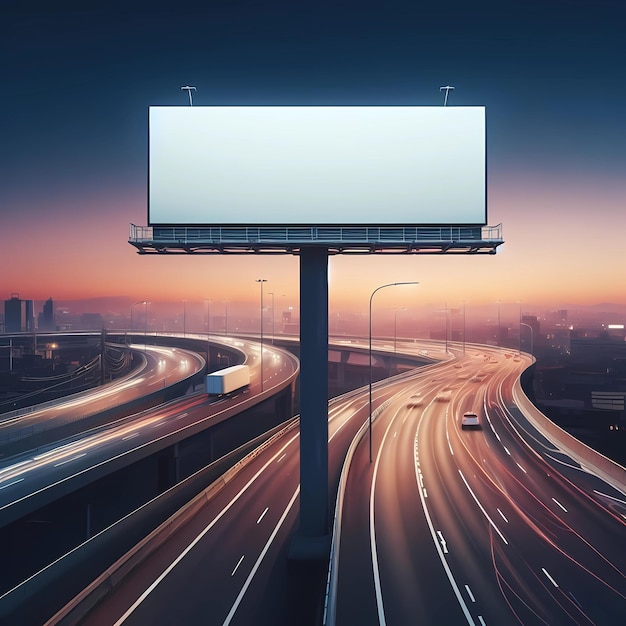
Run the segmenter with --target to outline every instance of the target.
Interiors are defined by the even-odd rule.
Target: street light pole
[[[261,354],[261,391],[263,392],[264,388],[263,365],[263,284],[268,281],[265,279],[257,279],[254,281],[260,284],[260,332]]]
[[[270,291],[268,295],[271,295],[272,299],[271,311],[272,313],[272,338],[271,342],[273,346],[274,343],[274,339],[275,331],[274,333],[275,328],[274,323],[274,293]]]
[[[145,306],[145,310],[144,331],[144,352],[148,351],[147,350],[147,319],[148,321],[147,312],[147,305],[151,303],[148,301],[144,301]]]
[[[533,354],[534,332],[532,326],[526,323],[520,322],[520,327],[525,326],[529,328],[531,332],[530,339],[530,351],[531,357]],[[519,352],[521,353],[521,332],[520,335],[520,348]]]
[[[130,310],[130,332],[132,336],[133,324],[133,308],[138,305],[145,304],[146,304],[146,301],[140,301],[131,305]]]
[[[497,300],[498,310],[498,320],[497,333],[496,344],[499,348],[501,344],[501,317],[500,310],[501,300]]]
[[[370,464],[372,461],[372,301],[375,294],[377,292],[384,288],[403,285],[415,285],[420,284],[416,281],[412,281],[408,282],[399,282],[382,285],[376,288],[371,294],[369,302],[369,422],[368,426],[369,432],[369,450]]]
[[[210,356],[210,341],[209,337],[210,333],[210,305],[211,299],[204,299],[207,305],[207,373],[209,372]]]
[[[466,302],[467,301],[463,300],[463,353],[465,356],[466,340]]]

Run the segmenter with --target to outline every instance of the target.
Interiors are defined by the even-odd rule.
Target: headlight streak
[[[621,593],[615,589],[608,581],[603,580],[583,565],[579,563],[557,545],[554,540],[550,537],[550,533],[547,534],[539,529],[538,522],[533,521],[529,517],[511,498],[506,492],[502,485],[498,486],[486,472],[484,467],[474,457],[465,443],[461,439],[461,443],[469,454],[474,460],[478,469],[485,479],[493,485],[505,498],[521,516],[534,531],[558,552],[567,558],[599,581],[606,587],[623,597]],[[547,513],[549,517],[555,515],[545,504],[541,502],[529,491],[527,486],[523,483],[505,467],[501,465],[501,471],[495,473],[498,475],[502,474],[510,476],[510,478],[530,495]],[[560,519],[558,519],[558,524],[573,533],[577,538],[585,543],[592,551],[617,572],[621,573],[617,567],[611,563],[581,537],[571,528]],[[495,382],[490,381],[489,386],[495,385],[496,387],[501,405],[506,411],[506,404],[502,396],[502,388],[505,381],[500,381],[496,386]],[[489,417],[489,411],[485,401],[485,414],[493,432],[497,439],[501,441]],[[526,470],[518,463],[515,464],[526,474]],[[446,427],[447,429],[448,419],[446,419]],[[576,610],[581,610],[579,606]]]
[[[545,444],[537,439],[534,435],[523,428],[515,419],[509,410],[501,395],[502,383],[498,389],[500,405],[503,410],[502,421],[511,431],[516,440],[521,441],[530,455],[541,463],[546,468],[546,472],[561,483],[566,489],[575,491],[592,503],[611,515],[622,524],[624,522],[613,511],[597,499],[592,497],[589,493],[570,481],[567,477],[547,462],[545,457],[569,468],[584,472],[589,474],[593,474],[593,472],[570,465],[556,458],[546,450]],[[528,442],[527,439],[535,442],[540,448],[544,450],[543,454],[538,453]],[[553,450],[558,453],[558,447]],[[520,433],[523,432],[525,436]]]
[[[555,540],[550,537],[552,533],[540,529],[540,521],[532,519],[519,507],[501,487],[496,487],[533,530],[540,537],[554,549],[568,560],[587,573],[613,592],[626,600],[625,595],[590,569],[575,559],[566,551],[557,544]],[[561,518],[556,516],[553,510],[536,496],[516,475],[508,471],[505,466],[501,466],[501,471],[506,475],[546,512],[548,520],[554,520],[563,529],[568,531],[609,567],[623,577],[623,574],[618,567],[593,546],[572,527]],[[597,503],[594,499],[557,472],[553,471],[551,475],[556,479],[561,478],[562,485],[566,490],[578,492],[592,502]],[[505,423],[509,423],[516,435],[543,465],[547,464],[545,459],[529,447],[507,417]],[[499,395],[500,406],[506,408],[506,404],[501,394],[502,385],[505,381],[501,381],[497,388]],[[484,469],[478,464],[481,471]],[[562,509],[563,507],[557,502]]]
[[[414,468],[421,504],[434,545],[452,589],[468,624],[474,626],[475,622],[463,597],[450,568],[446,558],[442,547],[439,542],[426,502],[425,488],[420,488],[421,474],[418,446],[419,429],[422,423],[420,419],[415,433],[414,442]]]
[[[139,423],[134,422],[125,426],[119,426],[112,430],[93,434],[37,455],[29,459],[0,470],[0,475],[5,472],[7,477],[1,477],[0,481],[4,480],[9,477],[15,477],[50,464],[57,468],[69,461],[83,457],[93,449],[117,439],[126,441],[139,435],[141,430],[150,427],[157,427],[163,424],[164,415],[160,414],[152,418],[144,419]],[[67,460],[62,459],[81,451],[80,455]],[[167,416],[168,421],[172,416]]]
[[[224,626],[230,623],[246,591],[272,542],[299,494],[299,485],[274,530],[252,569],[224,622]],[[201,534],[203,536],[232,505],[263,471],[273,463],[282,460],[285,456],[285,451],[300,435],[296,434],[283,445],[250,480],[225,508]],[[363,398],[353,399],[347,406],[336,406],[329,409],[329,422],[333,423],[341,417],[345,418],[328,439],[331,441],[346,423],[355,415],[355,411],[349,409],[355,402],[363,407],[367,401]],[[150,593],[196,543],[202,537],[198,536],[185,550],[141,596],[115,624],[121,624]],[[266,509],[259,519],[257,523],[261,521]]]

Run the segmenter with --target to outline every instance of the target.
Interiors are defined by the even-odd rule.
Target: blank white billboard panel
[[[153,225],[224,225],[243,226],[268,225],[486,225],[486,156],[484,107],[334,106],[188,106],[184,107],[150,107],[149,186],[149,223]]]

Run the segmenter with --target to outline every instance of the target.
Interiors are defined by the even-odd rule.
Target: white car
[[[411,408],[420,407],[424,404],[424,400],[421,393],[417,393],[413,395],[412,395],[409,400],[407,404],[407,407]]]
[[[472,412],[465,412],[462,417],[461,422],[461,426],[463,429],[470,428],[480,428],[480,423],[479,418],[477,414]]]

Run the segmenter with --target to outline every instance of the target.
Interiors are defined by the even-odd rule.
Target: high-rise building
[[[32,300],[21,300],[18,293],[12,293],[10,299],[4,301],[5,321],[5,330],[7,333],[16,332],[30,331],[34,330],[34,309]]]
[[[38,318],[38,329],[41,331],[52,331],[56,330],[55,318],[54,311],[54,306],[52,298],[50,298],[44,303],[42,312],[39,313]]]

